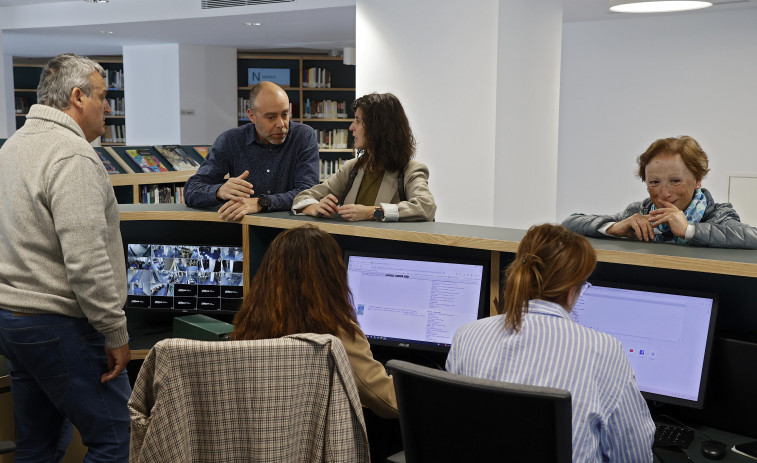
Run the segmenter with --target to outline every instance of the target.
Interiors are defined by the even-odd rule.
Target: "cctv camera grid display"
[[[128,285],[126,307],[141,308],[208,311],[229,310],[237,310],[243,296],[243,256],[241,247],[174,245],[153,244],[127,244],[127,279]]]

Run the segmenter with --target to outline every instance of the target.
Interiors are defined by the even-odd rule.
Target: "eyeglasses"
[[[592,284],[587,281],[581,287],[579,295],[579,298],[583,296],[590,287],[592,287]]]

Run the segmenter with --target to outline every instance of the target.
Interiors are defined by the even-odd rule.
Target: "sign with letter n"
[[[290,69],[254,68],[248,68],[248,85],[254,85],[262,81],[270,81],[282,86],[290,86]]]

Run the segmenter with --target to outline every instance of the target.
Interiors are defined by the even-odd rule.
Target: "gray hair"
[[[43,67],[37,91],[37,99],[39,104],[50,106],[62,110],[68,109],[70,95],[74,88],[79,88],[87,97],[92,97],[92,85],[90,79],[91,74],[96,72],[105,78],[106,74],[101,65],[89,59],[69,53],[56,56],[49,61]]]

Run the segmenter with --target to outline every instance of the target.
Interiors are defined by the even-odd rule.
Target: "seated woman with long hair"
[[[556,388],[570,391],[572,398],[572,458],[574,462],[653,462],[652,447],[655,427],[646,404],[638,389],[633,371],[619,341],[607,334],[598,332],[575,323],[569,316],[596,264],[596,253],[585,238],[558,225],[545,224],[530,228],[520,243],[515,258],[506,271],[506,285],[500,315],[472,322],[461,327],[454,336],[447,362],[447,370],[458,374],[513,383]]]
[[[296,214],[330,218],[337,214],[342,218],[349,221],[377,220],[382,221],[430,221],[435,219],[436,204],[428,186],[429,171],[426,165],[414,159],[416,143],[406,114],[398,98],[390,93],[372,93],[359,98],[354,102],[355,120],[350,126],[358,156],[348,161],[334,174],[322,183],[299,193],[293,200],[292,211]]]
[[[342,341],[350,361],[361,402],[379,416],[386,418],[397,418],[397,406],[392,377],[387,374],[383,366],[373,358],[368,341],[358,325],[347,280],[347,272],[339,245],[329,234],[312,226],[307,225],[282,232],[271,242],[239,310],[234,319],[232,339],[239,340],[269,339],[299,333],[332,334]]]

